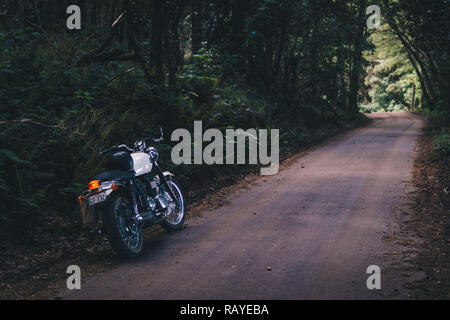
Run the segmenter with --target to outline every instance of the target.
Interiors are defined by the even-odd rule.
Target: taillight
[[[80,195],[79,197],[78,195],[78,199],[77,199],[79,203],[82,203],[84,201],[84,197]]]
[[[94,180],[92,181],[88,184],[89,191],[90,190],[94,190],[99,188],[101,184],[102,183],[98,180]]]

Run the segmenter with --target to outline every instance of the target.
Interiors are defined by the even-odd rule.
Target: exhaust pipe
[[[163,214],[161,213],[157,215],[150,211],[151,212],[145,212],[136,216],[135,219],[139,222],[147,223],[156,224],[160,223],[163,219]]]

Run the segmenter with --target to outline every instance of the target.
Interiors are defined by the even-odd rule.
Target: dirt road
[[[402,203],[413,163],[415,142],[422,126],[421,121],[406,113],[389,114],[379,113],[370,116],[375,120],[370,126],[349,132],[317,148],[283,169],[277,176],[259,178],[228,198],[228,203],[218,209],[204,212],[202,218],[188,221],[188,228],[172,235],[159,230],[146,237],[144,256],[137,261],[126,263],[115,269],[82,282],[82,290],[60,292],[64,299],[322,299],[357,299],[408,298],[402,284],[406,279],[402,270],[392,271],[387,253],[398,248],[383,239],[383,235],[395,230],[398,220],[391,210]],[[378,265],[381,269],[381,290],[368,290],[366,268],[371,265]]]

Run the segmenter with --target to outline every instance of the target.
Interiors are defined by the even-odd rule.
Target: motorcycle
[[[184,195],[181,186],[170,172],[163,172],[158,163],[159,155],[157,149],[150,144],[163,141],[163,132],[161,128],[161,137],[157,139],[146,138],[137,140],[132,149],[124,144],[108,148],[99,154],[107,156],[109,170],[94,177],[88,185],[88,190],[78,197],[84,225],[91,226],[96,234],[101,235],[105,234],[115,252],[120,256],[126,258],[135,258],[141,253],[143,245],[143,228],[158,225],[168,231],[176,231],[182,229],[186,216],[186,208]]]

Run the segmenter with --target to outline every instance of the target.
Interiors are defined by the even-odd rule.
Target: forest
[[[321,136],[359,125],[364,121],[363,112],[411,110],[431,116],[436,125],[435,151],[447,163],[450,152],[449,120],[450,102],[450,33],[448,1],[386,0],[381,1],[307,0],[112,0],[108,1],[92,0],[7,0],[0,3],[0,223],[3,237],[23,241],[39,227],[80,224],[80,217],[76,197],[86,186],[89,177],[103,170],[104,162],[97,152],[102,148],[121,143],[129,143],[144,135],[158,135],[160,125],[168,138],[175,128],[193,129],[194,120],[202,120],[204,128],[279,128],[282,158],[312,143]],[[159,148],[163,165],[177,174],[192,200],[199,199],[196,190],[213,190],[215,186],[232,184],[252,168],[245,166],[176,166],[170,162],[171,143],[167,139]],[[68,29],[68,20],[72,13],[66,11],[71,4],[80,7],[80,29]],[[376,4],[381,10],[381,25],[377,28],[367,28],[371,14],[366,8]]]

